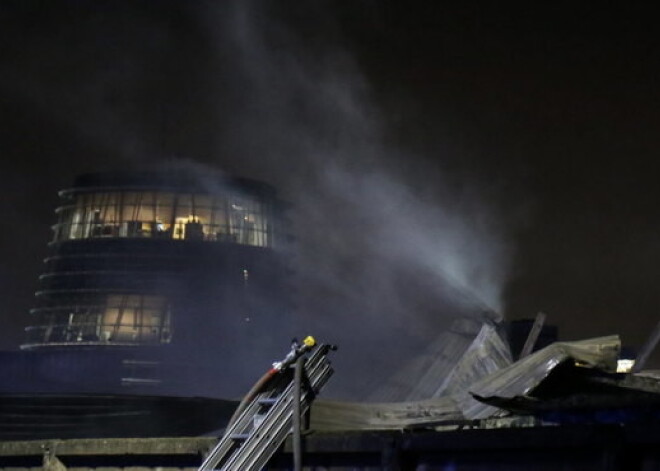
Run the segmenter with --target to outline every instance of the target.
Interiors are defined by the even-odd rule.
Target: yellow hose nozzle
[[[303,340],[303,344],[308,347],[312,347],[315,346],[316,342],[316,341],[312,336],[308,336]]]

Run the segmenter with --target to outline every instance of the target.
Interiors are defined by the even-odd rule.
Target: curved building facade
[[[60,192],[61,204],[56,211],[57,217],[44,272],[40,277],[36,304],[22,349],[32,351],[65,351],[84,350],[97,355],[99,351],[132,352],[148,352],[159,359],[199,367],[229,355],[253,352],[255,342],[267,352],[273,330],[283,326],[288,311],[287,268],[278,249],[287,239],[283,233],[281,203],[272,187],[257,181],[186,171],[159,171],[93,174],[78,176],[72,188]],[[278,338],[278,347],[288,340]]]

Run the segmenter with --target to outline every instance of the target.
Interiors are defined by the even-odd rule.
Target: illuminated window
[[[78,304],[60,306],[51,311],[47,310],[41,315],[42,325],[31,327],[28,331],[29,342],[45,344],[115,343],[130,344],[159,344],[170,343],[172,338],[170,304],[164,296],[129,294],[111,294],[101,298],[77,299]]]
[[[162,238],[182,240],[197,240],[227,242],[257,246],[270,246],[268,219],[264,204],[254,197],[188,194],[148,191],[85,193],[77,194],[71,197],[71,204],[58,208],[59,222],[54,227],[54,241],[74,239],[99,238]]]
[[[101,327],[101,338],[105,341],[149,343],[168,343],[171,337],[169,312],[166,301],[162,296],[127,295],[112,295],[107,297],[107,303],[102,316]]]

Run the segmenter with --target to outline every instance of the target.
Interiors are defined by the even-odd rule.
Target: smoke
[[[507,275],[509,252],[497,206],[488,200],[494,188],[479,181],[463,182],[442,171],[442,155],[422,156],[390,145],[386,136],[391,124],[372,95],[367,78],[351,55],[326,2],[306,2],[291,13],[264,2],[238,2],[220,7],[210,4],[203,18],[234,81],[232,90],[237,107],[231,120],[226,120],[223,135],[229,149],[242,155],[241,170],[274,183],[294,205],[289,214],[298,243],[294,265],[297,271],[298,327],[322,336],[321,340],[339,343],[344,351],[342,366],[364,377],[382,368],[391,368],[425,342],[437,336],[456,316],[501,319],[502,291]],[[217,164],[226,165],[228,158],[220,158]]]
[[[44,180],[56,174],[65,182],[83,171],[153,163],[183,156],[233,174],[264,180],[274,185],[292,206],[288,214],[296,244],[287,254],[295,271],[296,307],[290,330],[302,336],[310,333],[341,346],[335,358],[344,390],[385,368],[394,368],[428,340],[436,337],[457,317],[498,319],[502,311],[502,288],[507,280],[509,249],[500,210],[498,184],[478,178],[468,180],[447,169],[445,150],[420,154],[392,143],[401,109],[394,110],[377,96],[344,28],[349,6],[322,0],[288,5],[284,2],[232,1],[160,2],[155,10],[152,2],[108,2],[94,8],[76,4],[36,9],[20,4],[10,9],[11,24],[36,25],[4,31],[18,45],[7,59],[0,87],[4,95],[13,96],[55,131],[37,135],[53,146],[45,158],[36,150],[44,166]],[[370,14],[368,1],[355,7]],[[46,202],[55,193],[48,188]],[[44,246],[40,236],[34,246]]]

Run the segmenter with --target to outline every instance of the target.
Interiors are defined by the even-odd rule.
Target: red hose
[[[243,412],[247,406],[262,389],[279,370],[275,368],[271,368],[256,382],[243,398],[232,415],[227,425],[227,428],[231,427],[238,418]]]

